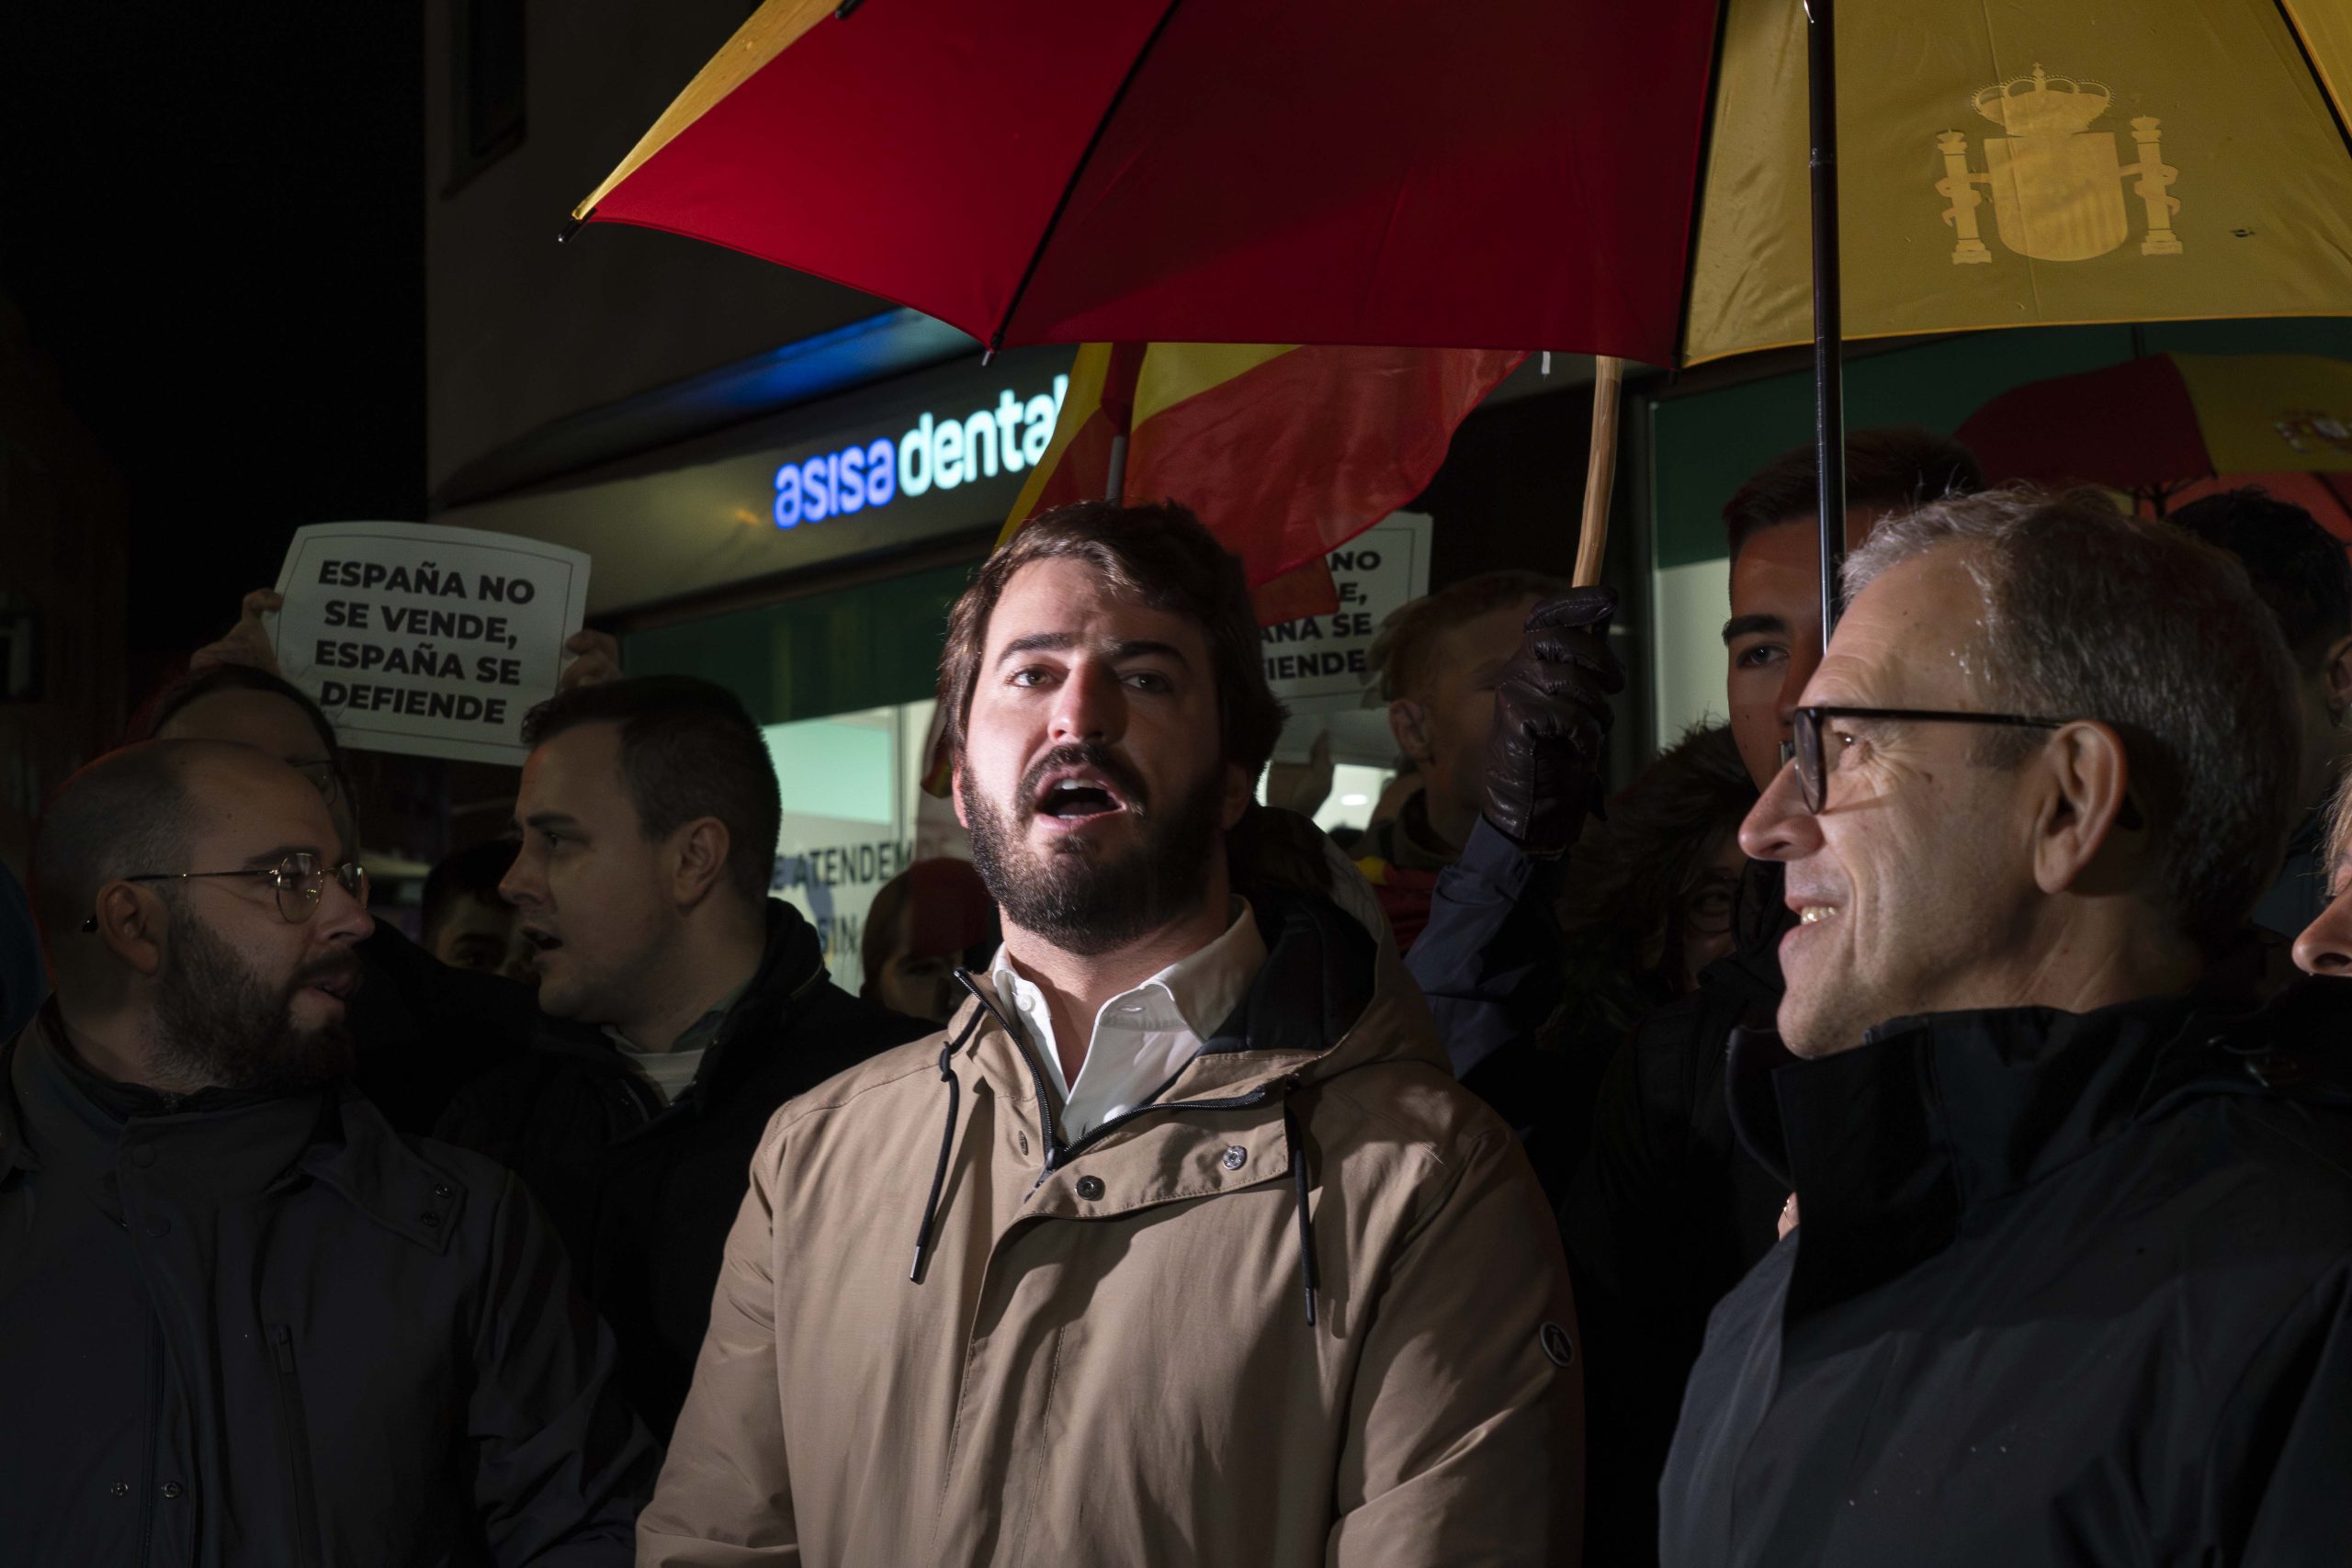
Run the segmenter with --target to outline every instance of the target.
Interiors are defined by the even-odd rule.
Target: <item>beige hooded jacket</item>
[[[1392,950],[1321,899],[1267,897],[1255,906],[1270,953],[1241,1009],[1155,1101],[1062,1148],[1051,1134],[1036,1068],[983,981],[944,1034],[884,1054],[781,1108],[758,1151],[715,1296],[711,1325],[639,1544],[640,1564],[797,1563],[887,1568],[935,1564],[1528,1565],[1574,1562],[1581,1518],[1580,1376],[1566,1269],[1541,1190],[1510,1131],[1449,1077],[1425,1005]]]

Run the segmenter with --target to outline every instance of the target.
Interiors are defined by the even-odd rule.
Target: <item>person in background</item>
[[[1744,1021],[1768,1022],[1781,993],[1776,944],[1789,923],[1775,865],[1750,865],[1735,908],[1734,950],[1701,974],[1699,987],[1652,1013],[1605,1069],[1587,1153],[1562,1206],[1563,1230],[1594,1356],[1587,1362],[1591,1427],[1611,1437],[1593,1448],[1588,1553],[1596,1562],[1638,1565],[1656,1558],[1656,1488],[1687,1373],[1714,1302],[1771,1246],[1786,1193],[1737,1148],[1724,1102],[1722,1062],[1730,1031]],[[1506,726],[1490,736],[1483,761],[1491,805],[1458,860],[1439,876],[1426,931],[1408,960],[1438,1018],[1450,1057],[1465,1078],[1488,1059],[1528,1052],[1569,998],[1554,907],[1560,886],[1559,863],[1525,852],[1498,785],[1517,791],[1528,757]],[[1731,617],[1725,626],[1729,728],[1754,788],[1770,780],[1791,734],[1792,707],[1821,655],[1814,452],[1809,444],[1786,452],[1747,480],[1724,511],[1731,556]],[[1882,515],[1984,484],[1979,464],[1958,444],[1914,427],[1853,432],[1848,442],[1849,541],[1858,541]],[[1582,825],[1585,802],[1574,800],[1572,822]]]
[[[356,951],[369,980],[349,1001],[349,1026],[357,1044],[356,1083],[398,1130],[418,1135],[430,1131],[459,1088],[482,1071],[525,1049],[541,1027],[530,990],[503,978],[445,966],[386,920],[376,920]],[[337,829],[340,859],[357,859],[361,844],[356,801],[332,722],[304,693],[269,671],[247,664],[212,660],[206,668],[161,690],[133,722],[132,739],[209,739],[248,745],[294,769],[317,790]]]
[[[1464,1081],[1491,1104],[1521,1108],[1530,1156],[1556,1203],[1586,1151],[1601,1077],[1617,1052],[1654,1010],[1697,988],[1699,975],[1735,948],[1734,916],[1747,860],[1736,829],[1758,796],[1727,726],[1695,727],[1611,799],[1605,818],[1590,822],[1565,863],[1557,916],[1566,994],[1561,1008],[1527,1050],[1502,1050],[1482,1063]]]
[[[890,1010],[935,1024],[944,1023],[965,997],[955,977],[957,968],[984,964],[1001,937],[993,906],[979,877],[967,862],[946,856],[916,861],[878,889],[861,932],[862,998]]]
[[[2352,1443],[2352,1100],[2324,1080],[2352,1021],[2352,993],[2324,981],[2263,1009],[2226,963],[2304,802],[2295,671],[2274,623],[2228,556],[2091,499],[2009,491],[1933,503],[1882,524],[1846,566],[1849,607],[1798,707],[1794,752],[1741,829],[1749,853],[1779,863],[1799,926],[1784,939],[1777,1030],[1735,1036],[1727,1080],[1742,1146],[1792,1190],[1793,1228],[1714,1310],[1659,1493],[1668,1568],[2047,1565],[2123,1562],[2320,1563],[2352,1560],[2341,1485]]]
[[[1439,874],[1459,855],[1479,817],[1482,752],[1505,666],[1520,649],[1522,627],[1538,602],[1567,586],[1547,575],[1515,570],[1483,573],[1400,606],[1384,620],[1368,655],[1394,739],[1419,784],[1389,817],[1376,818],[1357,847],[1358,866],[1376,890],[1402,952],[1409,953],[1427,919]]]
[[[1570,1297],[1542,1196],[1510,1131],[1452,1082],[1394,947],[1328,898],[1270,887],[1262,813],[1311,877],[1329,867],[1312,826],[1250,799],[1281,725],[1239,563],[1182,508],[1090,502],[1040,514],[989,558],[952,613],[940,683],[959,814],[1002,919],[1006,942],[948,1028],[835,1078],[777,1113],[756,1156],[697,1371],[639,1541],[647,1568],[742,1562],[751,1551],[813,1565],[950,1562],[1093,1564],[1573,1564],[1581,1474]]]
[[[2297,937],[2292,951],[2296,965],[2308,976],[2335,979],[2352,977],[2352,779],[2340,783],[2324,814],[2324,829],[2321,854],[2326,902],[2320,912]]]
[[[588,1040],[544,1034],[537,1046],[470,1084],[443,1119],[438,1136],[490,1155],[523,1176],[554,1219],[591,1298],[615,1327],[627,1392],[657,1435],[666,1436],[684,1396],[708,1314],[728,1228],[744,1194],[749,1160],[776,1107],[848,1066],[932,1027],[853,998],[829,978],[817,932],[794,907],[770,896],[782,806],[763,733],[733,695],[707,681],[649,675],[575,688],[532,711],[524,732],[531,744],[514,818],[521,846],[503,885],[539,973],[538,1005],[556,1019],[601,1030]]]
[[[421,908],[423,946],[443,964],[458,968],[499,976],[528,987],[538,983],[529,946],[520,933],[515,908],[498,891],[515,857],[515,842],[503,839],[488,840],[457,851],[437,863],[424,881]]]
[[[2346,716],[2352,710],[2352,566],[2344,545],[2301,507],[2273,498],[2258,488],[2244,488],[2202,498],[2174,512],[2168,520],[2199,539],[2236,558],[2280,627],[2296,663],[2303,748],[2301,784],[2307,809],[2290,836],[2284,865],[2255,911],[2255,923],[2291,940],[2308,926],[2326,903],[2325,869],[2321,863],[2327,802],[2352,747]]]
[[[399,1135],[347,1081],[355,1053],[345,1020],[350,997],[368,982],[366,883],[315,785],[259,749],[167,739],[107,754],[68,781],[42,813],[34,851],[34,897],[58,989],[36,1021],[0,1051],[0,1554],[12,1562],[628,1563],[630,1522],[648,1493],[659,1454],[617,1393],[611,1337],[576,1298],[559,1243],[513,1176],[466,1152]]]

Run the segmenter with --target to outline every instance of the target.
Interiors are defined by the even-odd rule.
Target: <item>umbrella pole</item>
[[[1596,356],[1589,465],[1573,582],[1577,587],[1594,586],[1600,581],[1606,541],[1615,462],[1623,362],[1619,356]]]
[[[1804,0],[1807,21],[1813,302],[1815,320],[1815,457],[1818,478],[1818,525],[1822,636],[1825,647],[1840,610],[1839,574],[1845,551],[1846,482],[1842,396],[1842,321],[1839,255],[1833,0]]]

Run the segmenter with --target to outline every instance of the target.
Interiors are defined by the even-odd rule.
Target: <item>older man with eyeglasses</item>
[[[353,948],[370,932],[365,873],[339,857],[341,836],[320,793],[283,761],[241,744],[154,741],[106,756],[68,782],[43,812],[34,848],[33,904],[56,990],[0,1061],[0,1539],[7,1562],[627,1563],[632,1517],[650,1489],[656,1450],[616,1389],[611,1337],[572,1292],[560,1247],[512,1175],[458,1149],[401,1137],[346,1083],[353,1057],[344,1010],[363,973]]]
[[[2352,1562],[2341,1483],[2352,1457],[2352,1100],[2335,1065],[2352,1014],[2324,987],[2260,1003],[2235,963],[2248,913],[2271,878],[2300,800],[2300,734],[2286,647],[2234,561],[2172,529],[2120,516],[2094,501],[2008,491],[1945,501],[1883,524],[1848,563],[1849,607],[1798,706],[1790,757],[1742,829],[1749,854],[1781,863],[1797,926],[1783,938],[1778,1036],[1735,1035],[1728,1077],[1733,1119],[1748,1151],[1794,1190],[1793,1226],[1713,1314],[1660,1492],[1664,1563],[1682,1565],[2290,1564]]]

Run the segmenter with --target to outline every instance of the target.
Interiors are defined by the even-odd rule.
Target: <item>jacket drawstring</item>
[[[987,1012],[984,1008],[976,1008],[971,1021],[957,1037],[943,1044],[939,1059],[940,1076],[948,1087],[947,1112],[941,1145],[915,1245],[909,1280],[920,1284],[933,1238],[933,1227],[952,1152],[957,1124],[960,1085],[950,1066],[954,1054],[964,1045]]]
[[[1282,1108],[1286,1154],[1294,1179],[1306,1323],[1311,1327],[1317,1325],[1317,1298],[1318,1277],[1309,1202],[1310,1177],[1296,1118],[1286,1097]]]

